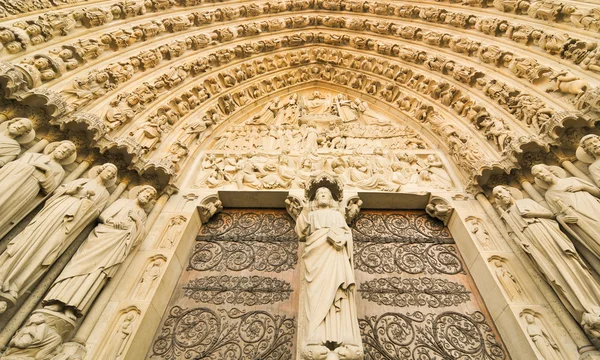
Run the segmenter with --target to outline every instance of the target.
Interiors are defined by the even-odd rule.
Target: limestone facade
[[[237,208],[286,209],[302,243],[292,298],[301,305],[290,313],[298,318],[293,357],[304,359],[369,359],[370,344],[356,317],[356,288],[323,281],[335,302],[321,303],[311,285],[310,266],[320,275],[332,270],[308,261],[311,243],[319,242],[343,264],[346,282],[352,283],[357,266],[353,257],[351,228],[361,212],[421,210],[447,228],[456,245],[465,280],[480,294],[482,319],[489,322],[491,337],[484,350],[464,355],[473,359],[600,359],[600,129],[600,9],[595,1],[507,0],[398,1],[312,0],[248,1],[164,0],[96,0],[90,1],[0,0],[0,360],[28,360],[180,358],[181,354],[151,357],[173,297],[188,270],[198,235],[210,227],[217,213]],[[328,314],[315,322],[303,306]],[[437,356],[462,356],[445,348]],[[456,337],[463,348],[470,342]],[[330,212],[320,220],[317,211]]]

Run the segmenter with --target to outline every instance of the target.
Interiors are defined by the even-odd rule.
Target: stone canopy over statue
[[[301,345],[303,359],[363,359],[363,351],[358,322],[355,299],[356,293],[356,285],[353,267],[353,250],[352,233],[346,222],[346,218],[340,209],[339,203],[342,195],[341,183],[325,175],[312,179],[306,186],[306,197],[307,203],[303,204],[296,198],[294,202],[289,201],[290,211],[296,218],[295,230],[299,237],[306,240],[303,257],[304,269],[301,314],[304,334]]]

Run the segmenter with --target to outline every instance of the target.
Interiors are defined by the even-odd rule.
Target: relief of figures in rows
[[[252,151],[244,154],[230,154],[206,153],[203,157],[199,174],[193,186],[197,188],[247,189],[279,189],[302,188],[304,183],[318,173],[325,171],[341,178],[348,187],[366,190],[397,191],[423,187],[447,190],[453,188],[453,183],[439,158],[434,153],[419,153],[402,151],[396,152],[389,152],[381,148],[376,148],[372,154],[366,155],[356,151],[351,153],[340,151],[330,155],[319,154],[316,149],[303,155],[293,155],[288,152],[283,152],[279,155],[270,155]]]

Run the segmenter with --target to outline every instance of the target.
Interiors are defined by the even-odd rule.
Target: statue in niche
[[[136,310],[131,310],[121,316],[120,322],[113,328],[111,336],[108,338],[111,340],[104,345],[99,358],[106,359],[112,359],[119,360],[123,359],[124,352],[130,341],[131,335],[134,329],[135,321],[139,315]]]
[[[21,151],[21,144],[25,144],[31,142],[35,137],[35,131],[32,122],[26,118],[15,118],[0,124],[0,168],[17,157]]]
[[[531,167],[531,172],[535,177],[536,185],[546,189],[545,198],[551,210],[557,214],[556,219],[570,234],[576,238],[595,255],[600,258],[600,220],[598,216],[600,212],[600,189],[585,181],[574,177],[566,177],[566,173],[560,167],[551,167],[544,164],[539,164]]]
[[[340,117],[344,123],[352,122],[358,120],[357,110],[352,101],[347,99],[343,94],[338,94],[335,100],[335,105],[337,106],[337,110]]]
[[[497,278],[505,292],[511,301],[523,301],[525,298],[525,293],[523,289],[519,284],[513,274],[505,267],[504,262],[496,257],[494,257],[489,260],[494,262],[495,269],[494,271]]]
[[[323,97],[319,91],[314,91],[310,98],[303,98],[302,108],[306,114],[312,115],[313,114],[332,114],[331,110],[332,104],[331,100],[329,96]]]
[[[594,134],[590,134],[583,137],[580,141],[580,143],[576,153],[578,159],[583,162],[590,164],[588,168],[590,175],[596,186],[600,187],[600,136]]]
[[[559,348],[555,341],[554,342],[544,328],[537,324],[535,315],[531,313],[531,311],[526,310],[521,316],[524,316],[526,323],[526,327],[527,333],[544,360],[562,360],[563,358],[560,354]]]
[[[145,299],[154,287],[162,271],[162,267],[165,261],[161,258],[158,258],[153,261],[147,265],[142,276],[134,289],[133,294],[133,298],[140,299]]]
[[[110,163],[94,167],[88,173],[89,178],[78,179],[61,186],[55,192],[47,201],[42,209],[23,230],[8,243],[7,249],[0,257],[0,302],[6,303],[9,307],[14,305],[22,293],[39,279],[61,255],[85,227],[97,217],[107,203],[110,194],[106,188],[112,186],[116,182],[117,170],[116,166]]]
[[[69,141],[51,143],[45,147],[43,154],[35,153],[24,153],[22,157],[14,161],[8,163],[0,169],[0,187],[3,191],[0,195],[0,229],[4,230],[9,225],[17,221],[28,212],[36,197],[39,193],[48,194],[55,190],[64,178],[65,172],[62,166],[67,165],[75,161],[76,155],[75,145]]]
[[[213,123],[211,119],[206,116],[204,116],[198,119],[192,119],[182,126],[183,132],[178,138],[177,141],[183,146],[189,149],[195,140],[199,144],[203,137],[204,133]]]
[[[478,242],[484,251],[491,251],[496,250],[493,241],[488,232],[485,226],[481,220],[475,217],[471,217],[466,219],[470,226],[470,232],[477,238]]]
[[[256,115],[250,120],[246,124],[251,124],[272,125],[279,121],[283,113],[281,110],[283,106],[282,106],[280,102],[279,97],[275,97],[274,99],[267,103],[260,113]]]
[[[156,146],[160,140],[163,133],[167,127],[169,118],[165,115],[156,115],[139,125],[133,130],[129,132],[128,136],[142,148],[146,152],[148,152]]]
[[[160,242],[159,248],[171,249],[174,244],[179,238],[182,232],[187,219],[186,217],[179,215],[181,216],[175,216],[170,219],[167,226],[162,235]]]
[[[295,230],[299,237],[307,241],[302,258],[305,266],[304,280],[305,284],[303,295],[306,326],[303,342],[303,359],[363,359],[363,352],[356,310],[356,284],[353,266],[353,245],[352,234],[343,214],[339,209],[342,191],[340,184],[326,177],[322,177],[312,181],[305,187],[309,204],[304,206],[301,213],[297,216]]]
[[[47,322],[45,316],[39,313],[33,313],[23,327],[18,330],[9,343],[9,349],[3,354],[2,359],[7,360],[48,359],[51,358],[55,350],[62,342],[62,338]]]
[[[596,324],[600,323],[600,288],[575,249],[572,243],[560,229],[551,212],[531,199],[522,199],[518,190],[511,191],[507,186],[496,186],[493,190],[494,197],[502,210],[501,216],[515,236],[517,242],[530,257],[568,310],[581,323],[585,315]],[[566,221],[575,220],[569,215]]]
[[[131,250],[141,242],[145,235],[146,207],[156,197],[156,190],[152,187],[147,185],[134,188],[130,191],[130,199],[120,199],[116,201],[100,214],[99,223],[94,229],[55,281],[42,301],[42,305],[48,310],[64,313],[68,317],[74,320],[86,313],[99,293],[105,285],[114,275]]]

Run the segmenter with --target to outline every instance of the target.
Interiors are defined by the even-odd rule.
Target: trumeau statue
[[[9,307],[14,305],[22,293],[40,278],[60,256],[86,226],[97,217],[108,201],[109,193],[106,188],[112,186],[116,182],[117,169],[115,165],[108,163],[101,166],[96,166],[89,171],[88,178],[77,179],[62,186],[47,201],[42,209],[32,220],[25,229],[9,242],[7,249],[0,257],[0,302],[6,303]]]
[[[82,316],[89,308],[106,283],[116,272],[119,266],[131,251],[143,238],[145,234],[146,206],[152,201],[156,194],[156,190],[150,186],[141,186],[131,189],[130,194],[130,199],[119,199],[102,212],[99,218],[100,224],[92,231],[54,283],[42,302],[45,308],[54,311],[63,312],[72,319]]]
[[[72,163],[76,156],[76,147],[71,141],[63,141],[47,144],[43,154],[33,153],[26,153],[20,158],[7,164],[0,169],[0,212],[0,233],[4,233],[14,223],[18,221],[34,206],[35,198],[39,193],[48,194],[56,189],[65,176],[65,172],[62,166]]]
[[[13,160],[21,153],[21,144],[25,144],[31,142],[35,137],[35,131],[32,122],[26,118],[15,118],[0,124],[0,167]]]
[[[531,172],[535,176],[537,185],[546,189],[545,198],[549,206],[557,215],[557,220],[570,234],[576,238],[595,255],[600,258],[600,220],[598,216],[600,212],[600,189],[585,181],[574,177],[566,177],[566,173],[561,168],[539,164],[532,167]]]
[[[572,243],[560,229],[557,223],[553,219],[553,213],[532,200],[520,198],[518,189],[514,191],[504,186],[498,186],[493,189],[494,197],[502,210],[501,216],[515,236],[516,240],[533,261],[565,306],[578,321],[582,324],[584,317],[596,323],[600,322],[600,288],[584,263],[576,251]],[[570,217],[565,221],[572,221]]]
[[[356,283],[353,266],[353,246],[352,233],[346,222],[345,214],[341,212],[339,204],[342,194],[341,183],[327,176],[321,176],[310,181],[306,186],[307,204],[302,204],[302,211],[298,208],[300,204],[288,204],[292,214],[297,216],[295,229],[300,239],[305,239],[306,243],[303,256],[305,271],[303,278],[304,288],[302,295],[304,305],[302,310],[305,322],[304,337],[301,341],[304,348],[302,352],[305,359],[363,359],[363,351],[357,316],[355,299],[356,293]]]

